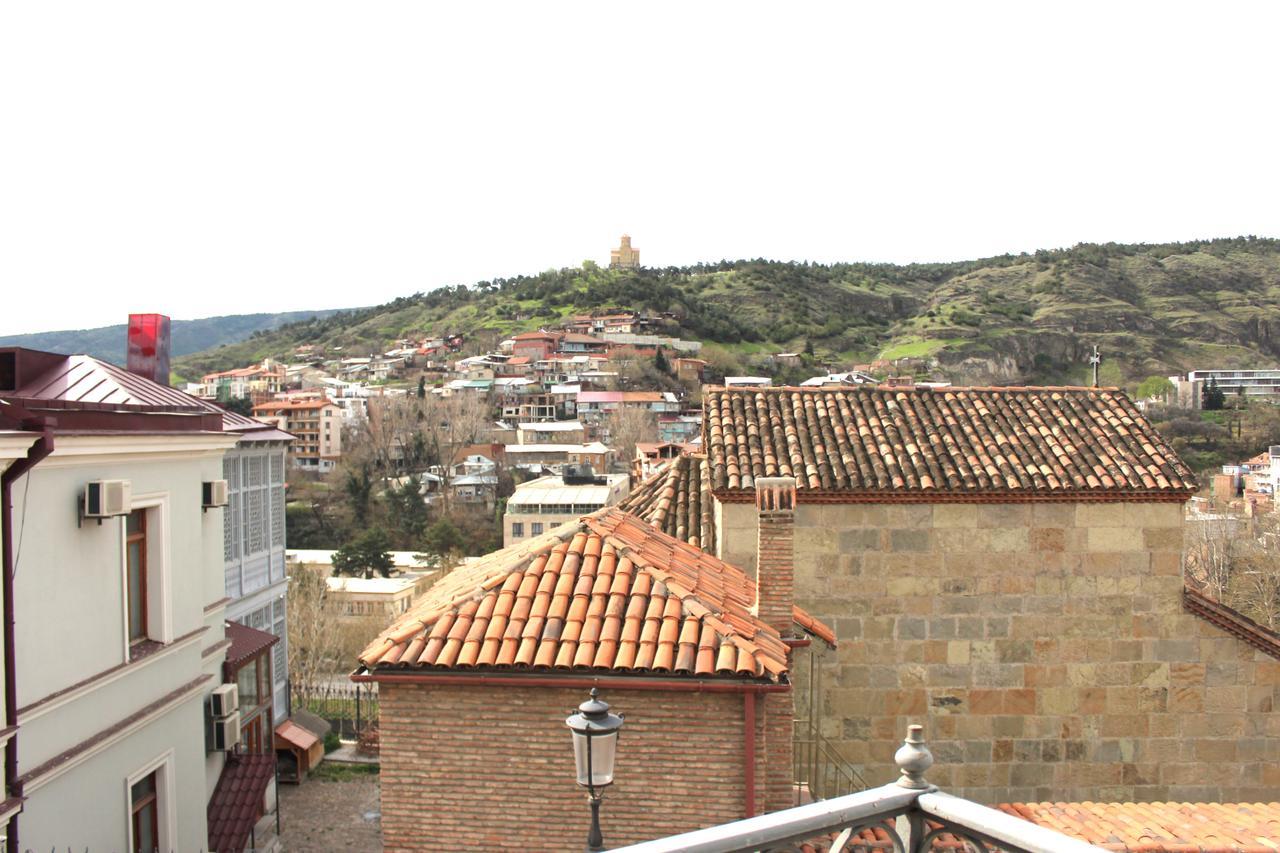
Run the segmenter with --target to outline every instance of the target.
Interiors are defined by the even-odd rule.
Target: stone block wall
[[[559,851],[584,847],[590,818],[585,792],[575,785],[571,738],[564,720],[587,696],[589,682],[581,689],[525,687],[443,686],[385,683],[380,685],[381,793],[383,839],[385,850],[486,850]],[[610,848],[738,819],[745,816],[744,697],[740,694],[607,689],[600,694],[626,720],[619,739],[615,784],[606,790],[600,819],[606,844]],[[790,693],[758,697],[756,720],[756,813],[781,792],[772,790],[766,759],[779,753],[790,762]],[[781,751],[776,733],[788,737]],[[769,724],[774,717],[786,722],[780,727]]]
[[[928,778],[951,791],[984,802],[1060,800],[1131,800],[1270,801],[1280,781],[1280,663],[1181,609],[1182,505],[1177,503],[1040,503],[1015,504],[801,504],[796,513],[795,602],[835,627],[840,649],[821,654],[821,728],[872,785],[894,778],[892,755],[910,723],[923,723],[937,762]],[[755,506],[716,503],[723,560],[754,570]],[[804,697],[806,671],[799,669],[796,693]]]

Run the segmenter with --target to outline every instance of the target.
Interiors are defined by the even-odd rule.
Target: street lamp
[[[577,712],[566,719],[566,724],[572,732],[577,783],[588,789],[588,798],[591,810],[591,823],[586,848],[589,853],[597,853],[604,850],[599,821],[599,811],[603,788],[611,784],[613,780],[618,733],[624,721],[622,716],[610,713],[610,706],[598,698],[598,689],[592,688],[589,699],[580,705]]]

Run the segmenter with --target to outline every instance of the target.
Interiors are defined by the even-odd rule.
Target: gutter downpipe
[[[14,553],[12,533],[12,487],[15,481],[52,453],[54,448],[53,420],[44,418],[33,418],[22,422],[25,429],[39,428],[42,436],[28,449],[27,456],[14,462],[0,477],[0,556],[2,567],[4,637],[3,641],[4,677],[5,726],[17,729],[18,723],[14,589]],[[21,799],[23,786],[18,778],[17,731],[5,746],[4,766],[7,795]],[[10,818],[6,831],[6,849],[21,851],[18,839],[18,812]]]
[[[755,814],[755,799],[756,743],[755,732],[756,710],[756,692],[744,694],[745,762],[744,784],[746,805],[745,810],[745,818],[752,818]]]

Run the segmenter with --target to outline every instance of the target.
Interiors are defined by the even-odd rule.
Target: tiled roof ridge
[[[1189,586],[1183,586],[1183,601],[1184,609],[1259,650],[1275,658],[1280,660],[1280,633],[1267,628],[1234,608],[1213,599]]]

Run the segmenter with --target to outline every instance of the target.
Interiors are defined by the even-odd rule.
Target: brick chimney
[[[794,603],[794,544],[796,481],[793,477],[770,477],[755,479],[758,520],[757,574],[755,612],[758,617],[786,637],[794,635],[793,607]]]
[[[170,317],[160,314],[129,314],[127,352],[127,367],[128,371],[168,387],[170,379]]]

